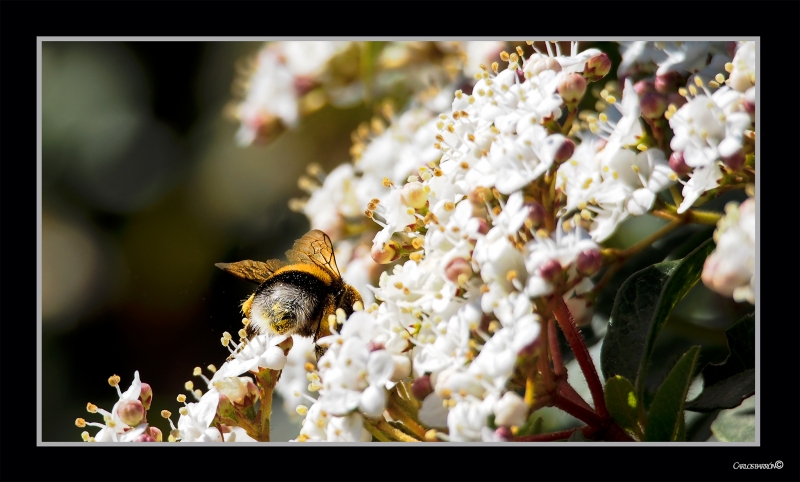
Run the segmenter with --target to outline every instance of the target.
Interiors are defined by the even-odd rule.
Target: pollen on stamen
[[[179,410],[179,414],[183,416],[188,416],[188,409],[185,407],[181,407]]]
[[[185,383],[184,388],[188,391],[189,391],[193,390],[194,386],[192,381],[190,380]]]
[[[86,425],[86,421],[82,418],[77,418],[75,422],[75,425],[80,428],[84,428]]]
[[[183,394],[179,394],[176,398],[176,400],[180,403],[185,403],[186,400],[186,396]]]
[[[121,379],[122,378],[117,375],[112,375],[108,380],[108,384],[113,387],[115,387],[120,383]]]
[[[98,407],[92,403],[90,402],[88,402],[86,408],[89,413],[97,413]]]

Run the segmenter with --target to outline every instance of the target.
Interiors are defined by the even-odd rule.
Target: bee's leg
[[[330,328],[329,320],[328,319],[330,315],[335,315],[336,305],[335,298],[331,295],[329,295],[324,302],[324,304],[321,310],[321,315],[314,338],[315,343],[320,338],[328,336],[332,334]],[[327,349],[318,345],[315,345],[316,357],[318,361]]]

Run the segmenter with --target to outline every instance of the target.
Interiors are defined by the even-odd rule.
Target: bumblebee
[[[251,321],[246,328],[248,339],[259,334],[296,334],[306,337],[312,337],[315,342],[320,338],[331,334],[329,318],[340,307],[348,317],[354,311],[353,304],[364,301],[357,290],[343,281],[336,263],[330,238],[321,230],[312,230],[294,242],[293,248],[285,252],[288,263],[275,259],[264,262],[248,260],[231,263],[216,263],[217,267],[235,276],[259,285],[255,291],[242,305],[242,312]],[[325,349],[317,345],[315,349],[317,360],[324,354]],[[342,328],[335,320],[333,328],[338,331]]]

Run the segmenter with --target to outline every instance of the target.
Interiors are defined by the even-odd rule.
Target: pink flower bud
[[[132,441],[135,442],[156,442],[157,440],[151,436],[146,433],[142,433]]]
[[[634,84],[634,89],[639,97],[647,93],[656,92],[654,80],[650,78],[646,78],[648,79],[643,79],[639,81]]]
[[[410,182],[404,185],[401,192],[401,198],[404,203],[405,204],[415,209],[419,209],[423,207],[427,204],[427,193],[424,188],[425,186],[421,183],[416,181],[414,182]]]
[[[667,95],[667,105],[675,105],[676,108],[680,108],[683,105],[687,103],[686,98],[677,93],[671,93]]]
[[[411,390],[413,395],[416,399],[421,401],[425,399],[429,394],[433,392],[433,388],[430,379],[430,375],[424,375],[412,381]]]
[[[367,345],[368,351],[372,352],[385,349],[385,346],[381,343],[370,340]]]
[[[152,389],[150,385],[146,383],[141,383],[141,389],[139,399],[142,403],[145,410],[149,410],[152,402]]]
[[[163,436],[161,430],[156,427],[152,426],[147,427],[147,431],[151,437],[152,437],[156,440],[154,441],[160,442],[163,440]]]
[[[477,232],[484,235],[487,234],[490,228],[486,220],[482,218],[477,218],[479,227],[478,226]]]
[[[563,271],[561,264],[557,260],[551,259],[544,263],[539,267],[540,276],[547,281],[552,281],[556,279]]]
[[[121,403],[117,410],[117,414],[124,423],[132,427],[134,427],[140,423],[141,423],[145,414],[145,410],[141,401],[137,400],[133,401],[129,400]]]
[[[557,90],[568,106],[573,107],[577,105],[583,97],[585,93],[587,83],[585,78],[581,74],[574,73],[566,75],[562,82],[558,85]]]
[[[669,167],[677,174],[681,176],[685,176],[692,171],[692,168],[686,164],[682,151],[675,151],[670,155],[669,162]]]
[[[571,158],[573,154],[575,149],[575,145],[573,141],[567,138],[565,138],[561,145],[555,153],[554,161],[557,165],[565,162]]]
[[[312,77],[308,76],[295,76],[293,80],[294,89],[298,97],[302,97],[313,89],[316,85],[316,81]]]
[[[584,75],[588,81],[593,82],[600,80],[608,74],[611,68],[611,61],[605,53],[601,53],[589,59],[584,68]]]
[[[525,204],[529,209],[528,219],[532,222],[532,227],[536,228],[539,227],[545,218],[545,211],[542,205],[536,202],[531,202]]]
[[[733,155],[729,156],[725,156],[721,157],[722,162],[733,170],[735,171],[741,169],[745,162],[745,156],[741,149],[738,149]]]
[[[445,275],[448,280],[454,283],[460,284],[461,283],[460,279],[462,275],[468,278],[472,276],[473,272],[471,264],[463,258],[457,257],[450,261],[445,268]]]
[[[677,72],[671,71],[656,77],[654,84],[657,91],[661,93],[666,94],[677,92],[679,88],[684,86],[687,79]]]
[[[734,41],[730,41],[726,42],[726,52],[729,57],[732,58],[735,56],[736,49],[738,44],[738,42]]]
[[[374,261],[379,264],[387,264],[399,259],[399,245],[391,240],[384,244],[383,249],[374,243],[370,255]]]
[[[596,273],[602,266],[602,257],[600,251],[593,249],[592,249],[582,251],[578,256],[576,262],[577,272],[585,276],[590,276]]]
[[[640,100],[640,104],[642,116],[647,119],[656,119],[662,117],[667,107],[665,96],[659,93],[653,92],[651,93],[647,93],[642,96]]]
[[[513,434],[509,427],[501,426],[495,430],[495,434],[499,437],[507,441],[512,439],[513,438]]]

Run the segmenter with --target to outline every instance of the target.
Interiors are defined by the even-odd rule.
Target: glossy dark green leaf
[[[629,380],[619,375],[617,375],[607,380],[604,391],[605,401],[608,411],[620,427],[637,433],[641,433],[638,424],[638,417],[639,409],[634,387]]]
[[[724,442],[755,442],[755,426],[756,422],[755,413],[755,397],[750,397],[739,406],[733,409],[720,411],[718,418],[711,425],[711,431],[718,440]]]
[[[635,383],[637,399],[641,400],[643,393],[644,372],[656,339],[673,308],[698,281],[702,272],[703,263],[714,247],[713,240],[709,239],[683,259],[655,264],[634,274],[621,286],[616,298],[609,322],[609,326],[601,352],[601,369],[606,379],[616,375],[621,375]]]
[[[664,382],[659,388],[652,403],[648,414],[645,435],[645,441],[685,441],[685,428],[684,407],[686,396],[692,381],[695,368],[700,352],[700,346],[694,346],[681,357],[667,376]]]
[[[693,411],[704,412],[712,411],[720,408],[729,409],[740,405],[742,401],[755,393],[755,314],[749,314],[725,331],[730,354],[722,364],[710,364],[703,369],[704,389],[698,397],[687,403],[686,408]]]

